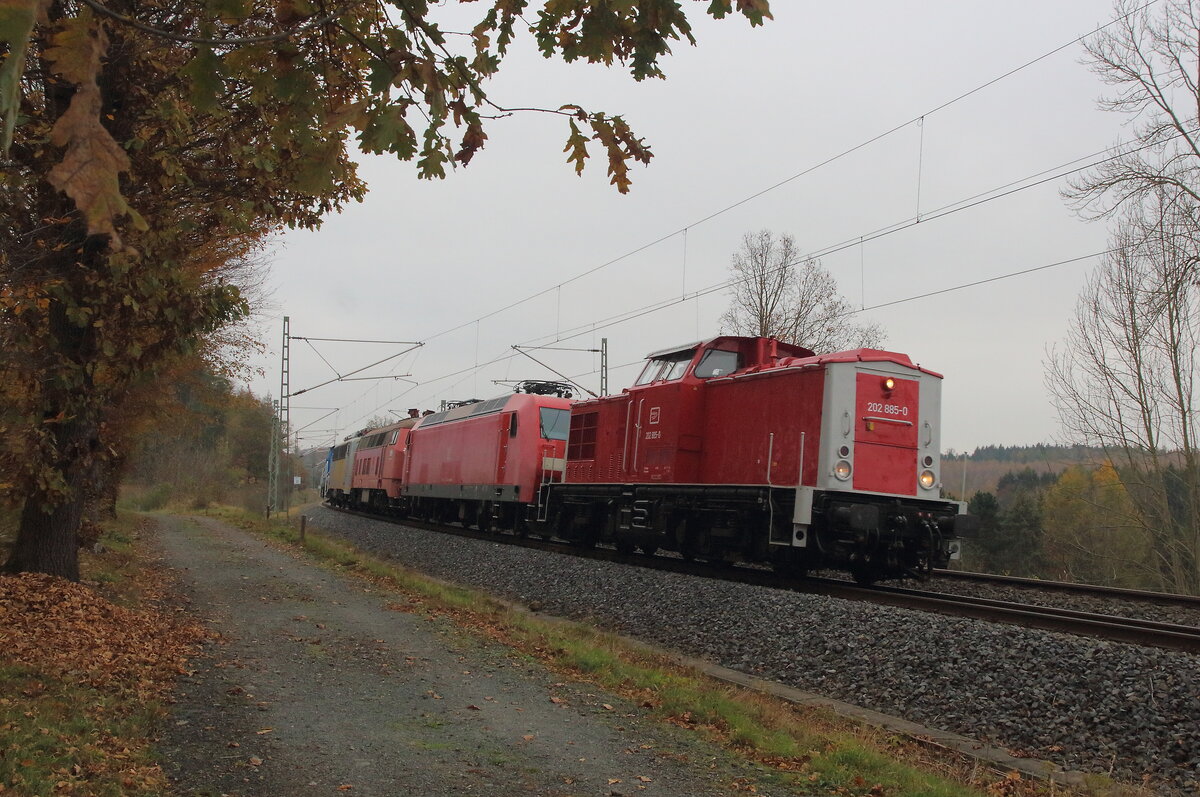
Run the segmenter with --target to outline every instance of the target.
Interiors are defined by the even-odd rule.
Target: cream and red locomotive
[[[573,403],[562,396],[523,393],[468,405],[371,432],[335,448],[328,495],[332,501],[549,536],[585,544],[608,543],[623,551],[668,551],[711,561],[767,562],[798,575],[816,568],[846,570],[861,582],[924,574],[959,557],[960,538],[972,522],[961,503],[940,498],[940,375],[913,364],[906,355],[869,348],[823,355],[769,338],[724,336],[652,353],[636,383],[619,394]],[[390,462],[401,465],[394,483],[382,478]]]

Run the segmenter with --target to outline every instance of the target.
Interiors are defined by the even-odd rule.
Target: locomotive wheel
[[[850,572],[856,583],[862,586],[869,586],[875,583],[879,577],[878,571],[868,565],[856,565],[851,567]]]
[[[621,554],[626,556],[631,555],[634,553],[636,547],[634,543],[625,539],[616,539],[615,544],[616,550]]]
[[[777,561],[772,561],[772,569],[777,573],[786,577],[800,579],[805,579],[808,575],[808,568],[805,563],[798,561]]]
[[[478,515],[478,527],[480,531],[484,533],[493,534],[497,532],[493,506],[491,502],[484,502],[482,505]]]
[[[697,556],[697,539],[700,531],[695,527],[699,525],[699,520],[690,520],[685,516],[681,516],[674,527],[675,547],[684,561],[689,562],[694,561]]]
[[[644,555],[649,556],[654,556],[659,550],[657,546],[651,545],[641,545],[643,546],[638,546],[638,550]]]

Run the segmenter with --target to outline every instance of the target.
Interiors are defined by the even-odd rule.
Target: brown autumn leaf
[[[141,227],[145,224],[129,207],[119,190],[119,174],[130,169],[130,159],[101,123],[102,101],[100,89],[96,79],[109,42],[98,22],[85,15],[67,21],[55,36],[46,56],[53,63],[55,72],[77,85],[67,111],[55,123],[51,133],[51,143],[66,149],[63,159],[49,171],[48,180],[56,188],[70,196],[87,221],[89,235],[108,234],[112,250],[120,250],[122,244],[114,225],[119,216],[130,214]]]

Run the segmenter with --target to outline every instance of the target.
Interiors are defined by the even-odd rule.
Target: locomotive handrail
[[[639,398],[637,417],[635,423],[636,436],[635,437],[635,445],[633,455],[632,469],[631,473],[638,474],[638,457],[640,449],[640,441],[642,433],[642,424],[641,426],[642,411],[645,400]]]
[[[905,420],[879,416],[863,416],[863,421],[880,421],[902,425],[914,426],[913,422]]]
[[[627,405],[627,409],[625,425],[625,431],[623,439],[622,448],[621,466],[622,474],[628,474],[627,459],[628,439],[630,428],[630,423],[632,411],[632,398]]]

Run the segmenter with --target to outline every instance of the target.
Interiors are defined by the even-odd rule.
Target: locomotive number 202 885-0
[[[906,417],[910,414],[907,406],[898,405],[879,402],[868,402],[867,407],[868,412],[880,413],[886,415],[892,415]]]

